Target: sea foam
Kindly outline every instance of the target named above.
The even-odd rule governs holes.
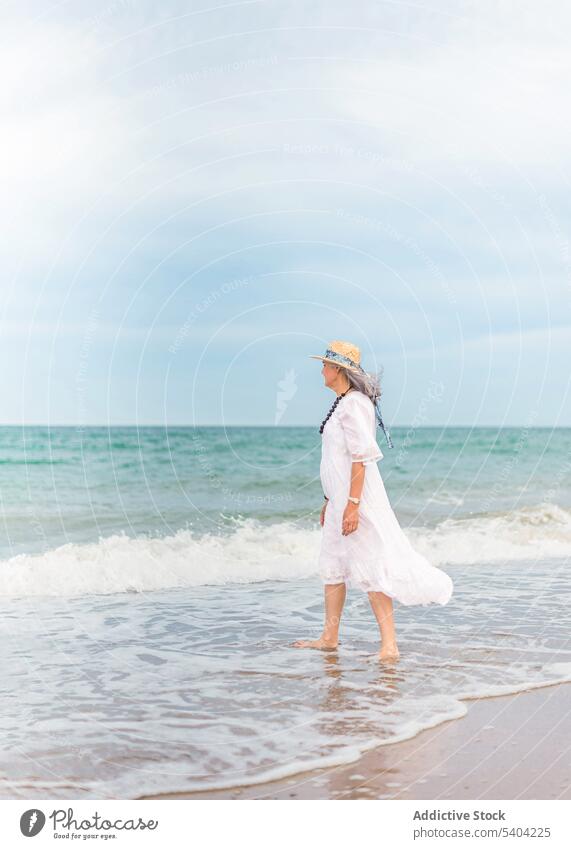
[[[316,575],[321,528],[303,526],[290,522],[265,524],[253,519],[238,520],[234,529],[224,534],[207,533],[202,535],[187,529],[162,537],[131,537],[122,532],[87,544],[68,543],[40,554],[21,554],[0,562],[0,596],[70,596],[150,591],[169,588],[299,579]],[[484,514],[462,519],[448,519],[433,527],[405,527],[405,532],[415,547],[436,566],[460,565],[551,557],[567,557],[571,549],[571,512],[556,505],[544,504],[505,513]]]

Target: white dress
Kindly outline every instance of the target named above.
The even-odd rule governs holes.
[[[354,389],[341,399],[323,430],[320,475],[324,493],[329,499],[325,513],[318,564],[321,577],[325,584],[345,583],[365,591],[380,591],[406,605],[446,604],[452,595],[453,583],[450,577],[414,549],[401,528],[390,504],[377,464],[383,455],[376,441],[376,418],[374,404],[365,394]],[[359,524],[357,530],[347,535],[342,535],[342,516],[350,495],[351,467],[354,460],[365,463],[365,478],[359,508]]]

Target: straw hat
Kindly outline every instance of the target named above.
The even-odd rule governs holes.
[[[310,355],[310,358],[314,358],[340,366],[350,371],[362,373],[363,370],[360,364],[361,355],[360,350],[357,346],[349,342],[343,341],[331,341],[324,355]]]

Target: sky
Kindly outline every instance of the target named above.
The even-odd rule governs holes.
[[[569,354],[571,340],[570,173],[571,114],[568,105],[570,7],[565,2],[397,2],[325,0],[314,2],[156,2],[121,0],[4,3],[0,50],[2,135],[0,346],[4,375],[0,424],[319,425],[335,396],[323,384],[318,360],[331,340],[348,340],[360,347],[365,369],[382,372],[383,417],[387,426],[571,426]]]

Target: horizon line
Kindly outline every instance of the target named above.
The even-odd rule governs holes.
[[[191,429],[204,428],[217,428],[221,429],[236,428],[278,428],[287,429],[312,428],[319,429],[315,424],[290,424],[286,425],[276,424],[166,424],[148,424],[126,423],[100,424],[41,423],[0,423],[0,428],[20,428],[31,427],[62,428],[72,428],[76,430],[84,430],[90,428],[156,428],[166,429],[171,428],[187,428]],[[493,428],[520,428],[530,430],[538,430],[549,429],[554,430],[571,429],[571,425],[539,425],[517,424],[502,425],[498,424],[490,424],[468,425],[443,423],[430,425],[393,424],[389,429],[411,429],[418,430],[440,428],[486,429]]]

